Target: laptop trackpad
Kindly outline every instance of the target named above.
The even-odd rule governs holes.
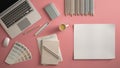
[[[31,24],[27,18],[24,19],[17,24],[21,31],[23,30]]]

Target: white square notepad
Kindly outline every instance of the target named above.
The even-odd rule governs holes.
[[[113,24],[75,24],[74,27],[74,59],[114,59],[115,57],[115,25]]]
[[[41,64],[46,64],[47,65],[51,64],[54,65],[58,64],[60,56],[59,55],[59,41],[43,40],[42,43],[42,51],[41,60]]]
[[[41,64],[46,65],[57,65],[58,63],[63,61],[62,53],[61,52],[59,42],[57,35],[58,34],[53,34],[51,35],[50,35],[42,37],[37,38],[39,50],[40,50],[41,58]]]

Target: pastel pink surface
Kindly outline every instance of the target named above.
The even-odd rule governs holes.
[[[13,39],[11,39],[10,44],[7,48],[4,48],[2,43],[5,37],[8,36],[7,34],[1,26],[0,27],[0,68],[54,68],[52,67],[57,68],[120,68],[120,45],[119,39],[120,41],[120,18],[120,0],[94,0],[95,2],[95,15],[91,17],[92,16],[72,16],[74,17],[66,16],[64,14],[64,0],[32,0],[32,2],[41,15],[42,17],[43,18],[29,28],[24,31],[25,32],[30,29],[38,25],[43,25],[46,21],[50,21],[50,20],[43,8],[48,4],[50,3],[54,3],[60,12],[61,14],[59,17],[52,21],[51,22],[50,24],[39,36],[35,37],[34,34],[38,29],[37,29],[32,32],[25,35],[21,34],[15,38]],[[81,24],[112,24],[110,23],[116,24],[116,46],[115,44],[116,50],[116,58],[112,60],[82,60],[74,61],[73,58],[73,50],[74,44],[73,31],[73,24],[78,24],[76,23]],[[39,52],[36,38],[51,34],[52,34],[55,33],[58,35],[58,39],[60,40],[60,47],[62,52],[63,58],[63,62],[59,64],[56,66],[42,66],[40,63],[40,54]],[[16,41],[20,42],[26,45],[30,50],[32,54],[32,60],[27,61],[13,65],[7,65],[4,61],[6,58],[9,52],[13,45]],[[59,25],[63,23],[65,23],[70,25],[70,27],[64,31],[62,32],[59,31],[58,28]]]

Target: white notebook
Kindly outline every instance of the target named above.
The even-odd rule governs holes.
[[[75,24],[74,27],[74,59],[114,59],[115,57],[115,25],[113,24]]]
[[[43,40],[42,43],[42,49],[41,60],[41,64],[50,65],[48,64],[53,65],[54,65],[58,64],[60,56],[59,55],[59,50],[58,52],[59,46],[59,41]]]
[[[44,37],[39,37],[39,38],[37,38],[37,41],[38,41],[38,47],[39,47],[40,53],[41,54],[41,64],[44,64],[44,65],[55,65],[58,64],[58,63],[63,61],[62,54],[61,54],[60,45],[59,45],[59,41],[56,34],[52,34],[52,35],[44,36]],[[56,55],[57,55],[57,57],[59,57],[59,59],[56,59]],[[53,54],[53,52],[55,52],[56,55]],[[46,44],[45,46],[44,44]],[[55,51],[53,51],[54,49]],[[47,55],[49,55],[47,56]],[[49,45],[48,45],[49,44]],[[53,44],[54,44],[54,45]],[[53,45],[53,46],[52,46]],[[57,50],[56,50],[57,49]],[[48,61],[49,60],[49,61]]]

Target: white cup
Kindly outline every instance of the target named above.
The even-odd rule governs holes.
[[[70,25],[66,24],[62,24],[59,26],[59,30],[62,31],[63,31]]]

